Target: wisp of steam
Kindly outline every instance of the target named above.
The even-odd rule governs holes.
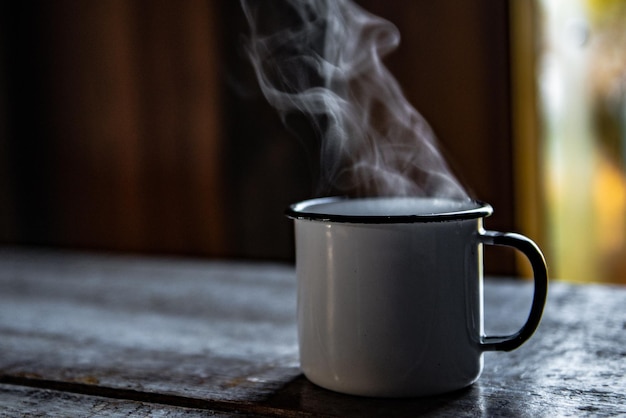
[[[427,122],[406,100],[399,84],[383,64],[382,58],[398,45],[400,37],[397,28],[389,22],[366,11],[348,0],[290,0],[285,2],[240,0],[250,28],[247,49],[261,89],[268,102],[285,118],[292,112],[302,112],[309,118],[320,136],[320,194],[327,190],[370,196],[421,196],[465,199],[468,195],[450,170],[438,148],[436,139]]]

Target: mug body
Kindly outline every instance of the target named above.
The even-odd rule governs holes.
[[[301,369],[308,379],[322,387],[344,393],[368,396],[399,397],[432,395],[462,388],[471,384],[479,377],[482,369],[482,352],[480,341],[483,331],[482,302],[482,248],[475,237],[482,226],[482,216],[492,209],[476,203],[470,204],[471,216],[454,216],[458,209],[438,206],[417,218],[394,213],[394,205],[388,202],[365,210],[357,199],[345,202],[338,210],[332,200],[309,201],[307,208],[293,208],[301,214],[314,209],[320,216],[295,216],[296,264],[298,284],[298,328]]]

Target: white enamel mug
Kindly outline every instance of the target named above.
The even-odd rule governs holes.
[[[547,294],[547,269],[542,253],[530,239],[518,234],[485,231],[482,226],[483,218],[493,213],[490,205],[479,202],[426,198],[369,198],[357,199],[321,198],[294,204],[287,211],[287,216],[295,220],[296,264],[298,287],[298,329],[301,370],[311,382],[328,389],[349,394],[380,397],[406,397],[434,395],[466,387],[478,379],[483,367],[483,352],[493,350],[512,351],[530,338],[539,324]],[[525,254],[534,269],[534,297],[527,322],[517,333],[509,336],[485,336],[483,331],[482,244],[511,246]]]

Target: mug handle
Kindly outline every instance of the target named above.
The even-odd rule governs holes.
[[[537,245],[530,239],[522,235],[514,233],[506,233],[494,231],[480,230],[478,237],[479,242],[484,244],[491,245],[511,246],[521,252],[527,257],[531,264],[534,277],[534,292],[532,304],[529,315],[525,323],[520,330],[511,335],[505,336],[486,336],[482,337],[480,344],[483,351],[510,351],[516,349],[531,337],[537,328],[540,322],[546,301],[548,288],[547,266],[543,254]]]

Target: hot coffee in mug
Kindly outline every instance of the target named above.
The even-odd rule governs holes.
[[[286,213],[295,220],[296,264],[298,287],[298,328],[301,369],[308,379],[317,385],[343,393],[369,396],[394,397],[433,395],[462,388],[475,382],[482,372],[484,351],[515,349],[531,337],[540,321],[547,294],[547,270],[541,251],[530,239],[518,234],[487,231],[483,229],[483,218],[493,213],[491,206],[477,201],[430,198],[369,198],[357,199],[321,198],[293,204]],[[509,336],[485,336],[483,329],[483,271],[482,248],[483,244],[511,246],[525,254],[533,266],[535,285],[534,297],[527,323],[516,333]]]

